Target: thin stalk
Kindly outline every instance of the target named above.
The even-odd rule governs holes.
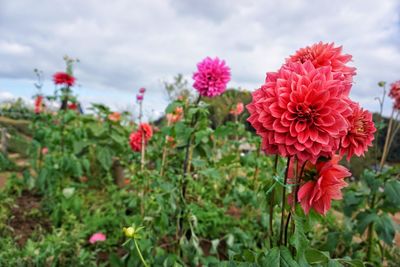
[[[141,135],[141,171],[143,172],[145,164],[145,133],[144,131],[140,131],[142,132]],[[140,101],[140,105],[139,120],[139,128],[142,122],[143,111],[142,108],[142,101]]]
[[[381,159],[379,168],[379,172],[382,172],[386,159],[388,152],[390,149],[390,145],[389,145],[391,138],[391,134],[393,123],[393,117],[395,109],[393,108],[389,123],[387,132],[383,151]],[[372,254],[373,250],[373,246],[374,226],[374,222],[372,222],[368,225],[367,240],[367,245],[368,243],[367,252],[367,261],[371,261]],[[374,192],[371,199],[370,208],[372,211],[375,207],[376,197],[376,192]]]
[[[191,161],[190,157],[191,145],[193,141],[194,134],[194,130],[193,130],[189,137],[188,141],[185,148],[185,157],[183,167],[183,174],[181,186],[181,196],[182,208],[179,221],[178,226],[179,227],[178,232],[182,234],[183,226],[183,218],[185,214],[186,206],[186,197],[187,185],[188,181],[187,180],[187,176],[189,172]],[[197,115],[196,117],[194,113],[190,124],[190,128],[194,127],[197,121]],[[196,102],[195,101],[195,106],[197,107],[201,99],[201,95],[199,95],[199,96]]]
[[[270,240],[270,245],[272,248],[273,244],[273,237],[274,233],[273,228],[274,208],[274,207],[275,190],[273,189],[272,189],[269,206],[269,214],[270,212],[269,221]],[[277,174],[278,156],[277,154],[275,157],[273,172],[273,176]],[[260,147],[261,149],[261,145],[260,143]]]
[[[280,232],[279,245],[282,245],[283,239],[284,230],[285,218],[285,213],[286,195],[286,188],[288,176],[289,169],[290,163],[290,155],[287,160],[287,164],[285,172],[284,185],[282,191],[282,199],[281,206],[282,204],[281,211],[281,217]]]
[[[142,262],[145,267],[149,267],[148,266],[145,260],[144,259],[139,247],[137,242],[135,238],[133,238],[135,245],[137,251]]]
[[[167,154],[168,150],[167,151],[168,140],[168,136],[166,136],[164,143],[163,149],[162,160],[160,170],[160,176],[162,177],[164,174],[164,170],[166,163]],[[167,127],[171,126],[170,125],[170,122],[168,120]]]
[[[291,216],[291,212],[289,212],[288,215],[286,222],[285,228],[284,241],[284,245],[287,246],[288,232],[288,230],[290,222]]]
[[[391,134],[393,122],[393,117],[395,109],[393,108],[389,123],[387,132],[385,141],[384,148],[381,159],[379,171],[381,172],[383,168],[384,164],[386,160],[388,150],[389,142]]]

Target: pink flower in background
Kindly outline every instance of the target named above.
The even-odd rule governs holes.
[[[144,96],[139,94],[139,95],[136,96],[136,98],[138,102],[143,101],[144,97]]]
[[[372,114],[368,111],[361,108],[358,103],[351,102],[352,113],[347,118],[350,124],[347,134],[343,137],[341,141],[340,152],[341,156],[347,153],[347,160],[349,160],[354,154],[358,156],[364,155],[364,154],[368,149],[369,146],[372,146],[372,142],[374,139],[374,134],[376,130],[374,123],[372,119]]]
[[[204,60],[197,64],[197,71],[193,75],[194,82],[193,87],[198,91],[201,96],[212,97],[220,95],[226,90],[227,84],[230,80],[230,68],[226,65],[224,60],[220,60],[217,56],[214,60],[207,56]]]
[[[340,93],[342,82],[334,77],[330,67],[315,68],[309,60],[304,63],[289,62],[276,73],[267,73],[266,83],[252,94],[252,101],[247,107],[250,114],[248,120],[262,138],[262,149],[269,154],[278,154],[284,157],[296,155],[299,160],[303,162],[309,160],[314,163],[321,156],[330,157],[338,148],[341,137],[346,134],[348,127],[347,117],[351,111],[349,106]]]
[[[342,47],[335,47],[333,43],[326,43],[320,42],[300,49],[293,55],[289,57],[286,61],[289,62],[297,62],[304,63],[309,60],[314,66],[316,68],[324,67],[328,66],[331,67],[331,70],[336,79],[343,81],[343,88],[342,93],[348,97],[352,84],[352,78],[356,73],[356,68],[345,65],[352,59],[351,55],[342,53]]]
[[[110,114],[109,113],[108,118],[109,120],[115,122],[117,122],[121,120],[121,114],[118,112],[114,112]]]
[[[393,98],[394,102],[394,108],[400,110],[400,80],[391,84],[391,88],[389,94],[390,97]]]
[[[48,153],[48,149],[49,148],[46,147],[42,148],[41,153],[42,155],[46,155]]]
[[[177,122],[181,120],[183,116],[183,108],[181,107],[176,107],[173,113],[170,113],[166,114],[166,119],[167,117],[168,124],[172,124]]]
[[[298,193],[298,198],[301,206],[307,215],[312,207],[317,212],[323,215],[325,215],[331,206],[331,201],[342,199],[341,189],[345,187],[348,184],[343,179],[352,175],[347,168],[338,164],[340,157],[336,155],[328,162],[317,162],[316,169],[317,172],[315,180],[309,181],[302,185]]]
[[[90,244],[94,244],[98,242],[102,242],[106,240],[106,235],[100,232],[94,234],[90,237],[89,242]]]
[[[139,89],[139,93],[142,94],[144,94],[146,90],[146,89],[142,87],[142,88]]]
[[[62,85],[73,86],[75,82],[75,78],[72,76],[64,72],[58,72],[53,75],[53,80],[56,85]]]
[[[230,114],[238,116],[239,115],[244,111],[244,104],[241,102],[240,102],[236,104],[235,108],[230,110]]]

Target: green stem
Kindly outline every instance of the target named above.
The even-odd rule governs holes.
[[[270,241],[270,247],[273,247],[273,234],[274,236],[273,227],[274,208],[275,189],[272,189],[269,206],[269,211],[270,215],[269,219]],[[273,175],[277,175],[278,155],[277,156],[276,154],[274,164]],[[260,147],[261,149],[261,144]]]
[[[148,266],[146,262],[143,257],[137,242],[135,238],[133,238],[135,245],[137,251],[142,262],[145,267],[149,267]]]
[[[287,164],[285,173],[284,184],[282,191],[282,201],[281,206],[282,204],[281,211],[281,219],[280,232],[279,245],[282,245],[284,235],[285,221],[285,213],[286,195],[286,188],[288,176],[289,169],[290,163],[290,155],[287,160]]]

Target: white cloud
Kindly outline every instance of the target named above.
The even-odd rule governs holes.
[[[7,101],[15,98],[15,97],[12,93],[5,91],[1,91],[0,89],[0,102],[5,101]]]
[[[114,106],[127,106],[131,100],[118,98],[111,93],[117,90],[132,92],[132,100],[137,88],[144,86],[151,92],[151,107],[158,111],[164,106],[158,103],[163,96],[161,79],[169,79],[179,72],[190,77],[195,68],[195,64],[205,56],[218,56],[225,59],[232,69],[232,85],[255,89],[264,81],[266,71],[275,71],[289,54],[301,47],[319,41],[333,41],[344,46],[344,51],[353,55],[353,64],[359,69],[352,95],[369,109],[377,108],[369,100],[380,93],[376,88],[376,83],[381,80],[393,81],[400,78],[400,44],[399,15],[400,5],[397,0],[379,1],[372,0],[338,1],[323,0],[319,1],[294,0],[290,1],[264,1],[260,0],[238,1],[227,0],[213,1],[178,0],[158,1],[137,0],[103,1],[49,1],[24,0],[20,1],[1,1],[0,6],[0,54],[0,78],[12,78],[19,79],[34,78],[32,68],[42,69],[48,78],[55,72],[64,68],[61,58],[65,54],[82,59],[76,68],[76,75],[83,88],[98,89],[99,98]]]

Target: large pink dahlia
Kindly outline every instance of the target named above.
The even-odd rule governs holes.
[[[227,83],[230,81],[230,68],[226,65],[224,60],[220,60],[219,58],[212,59],[208,57],[196,65],[198,69],[193,75],[194,82],[193,86],[199,93],[202,96],[212,97],[220,95],[226,90]]]
[[[315,179],[308,181],[300,187],[298,194],[298,199],[306,215],[312,207],[318,213],[325,215],[331,206],[331,201],[342,199],[341,189],[347,185],[343,178],[349,177],[351,174],[348,169],[338,164],[340,157],[335,155],[329,162],[318,162],[316,166],[316,172]]]
[[[389,94],[390,97],[393,98],[394,102],[394,108],[400,110],[400,80],[391,84],[391,88]]]
[[[367,151],[369,146],[372,146],[372,142],[374,139],[374,134],[376,131],[372,118],[372,114],[368,111],[361,108],[358,103],[353,102],[350,104],[352,111],[351,115],[347,118],[349,122],[349,128],[347,134],[341,139],[340,154],[343,156],[346,152],[348,161],[354,154],[358,156],[362,156]]]
[[[262,137],[262,147],[265,152],[271,154],[278,154],[284,157],[296,155],[300,161],[310,160],[315,163],[319,156],[330,157],[339,147],[340,138],[347,133],[348,125],[346,118],[351,110],[339,92],[342,87],[342,82],[334,77],[330,67],[315,68],[309,60],[304,63],[289,62],[276,73],[268,73],[265,84],[252,94],[253,100],[247,107],[250,113],[248,120],[256,130],[257,134]]]
[[[352,56],[348,54],[342,54],[342,47],[335,47],[333,43],[326,43],[320,42],[300,49],[293,55],[288,58],[286,62],[299,62],[303,63],[307,61],[311,61],[315,68],[330,66],[334,74],[335,78],[343,81],[344,87],[342,93],[347,96],[348,95],[352,85],[352,78],[356,73],[356,68],[346,65],[352,58]]]

